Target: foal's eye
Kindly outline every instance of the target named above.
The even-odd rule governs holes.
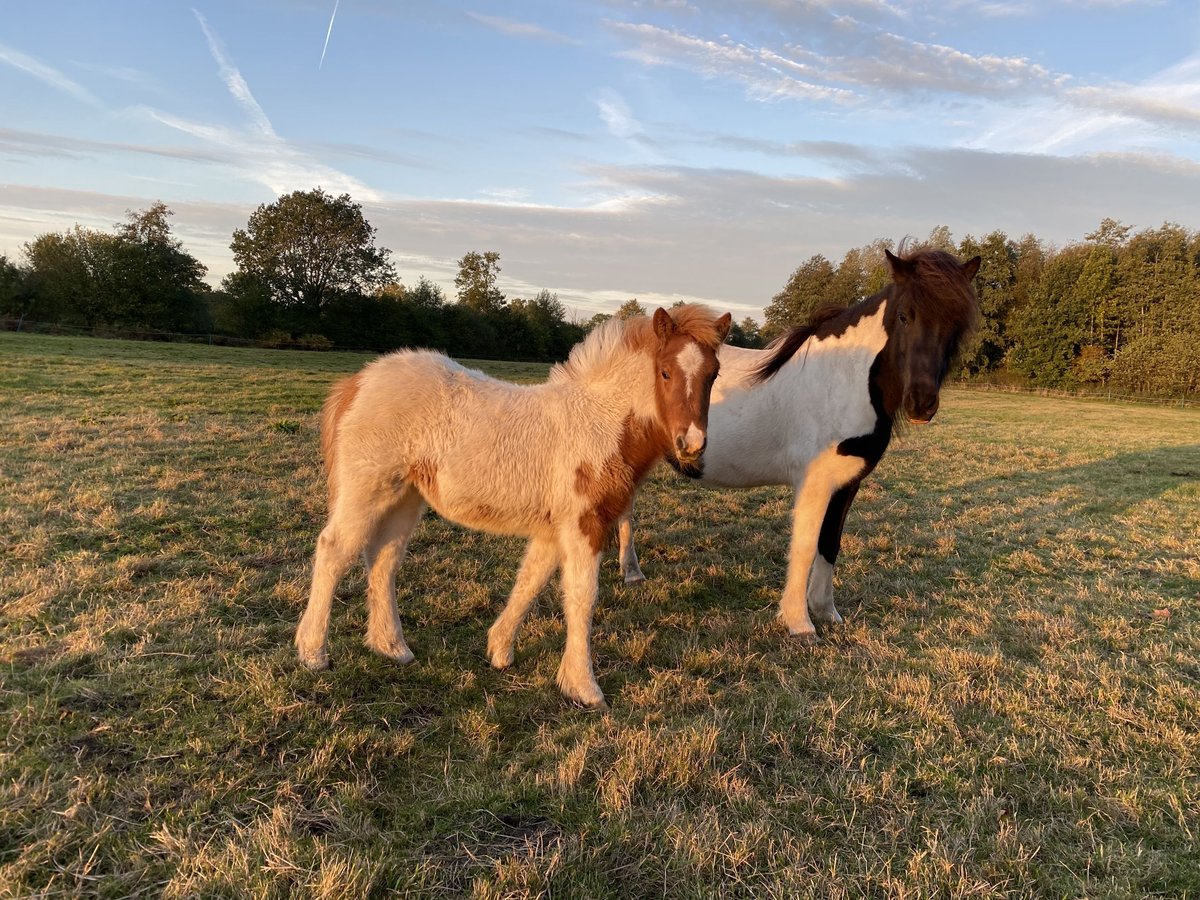
[[[661,373],[663,380],[670,380],[670,375],[668,371],[664,369]]]

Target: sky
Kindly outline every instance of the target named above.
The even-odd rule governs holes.
[[[213,285],[234,268],[229,239],[255,208],[291,191],[321,188],[359,201],[406,285],[425,275],[453,296],[456,261],[470,250],[500,252],[500,287],[513,298],[549,289],[581,320],[635,297],[647,306],[691,299],[756,319],[795,268],[816,253],[833,260],[876,239],[920,239],[944,224],[956,240],[1000,230],[1015,239],[1031,232],[1056,247],[1081,239],[1108,216],[1140,230],[1169,221],[1200,230],[1200,4],[1171,0],[538,0],[504,3],[364,0],[50,0],[7,4],[0,25],[0,252],[15,260],[35,235],[80,226],[104,229],[160,199],[172,209],[175,234],[208,268]]]

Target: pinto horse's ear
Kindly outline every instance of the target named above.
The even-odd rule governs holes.
[[[665,346],[670,339],[677,331],[675,323],[671,316],[663,308],[659,307],[655,311],[653,315],[653,325],[655,332],[658,337],[660,342],[660,346]]]
[[[969,281],[975,277],[979,270],[981,263],[981,256],[977,255],[966,262],[962,267],[961,271],[965,279]]]
[[[893,281],[898,284],[905,283],[912,272],[912,262],[895,255],[889,250],[885,248],[885,255]]]
[[[724,343],[728,336],[732,321],[731,313],[727,312],[724,315],[717,319],[714,325],[720,338],[720,343]]]

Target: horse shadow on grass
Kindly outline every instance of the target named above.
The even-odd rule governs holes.
[[[868,479],[847,521],[845,546],[836,577],[837,606],[848,619],[862,618],[873,630],[898,609],[919,625],[930,617],[964,615],[964,609],[942,607],[941,598],[948,589],[960,594],[982,593],[1007,579],[1018,602],[1024,589],[1042,588],[1078,574],[1064,567],[1076,560],[1089,577],[1124,579],[1152,588],[1166,604],[1200,596],[1200,584],[1179,562],[1195,552],[1183,541],[1159,542],[1134,535],[1142,526],[1125,518],[1184,485],[1200,483],[1200,443],[1119,454],[1079,465],[1039,467],[958,482],[949,477],[910,488],[912,477],[896,478],[892,465]],[[791,510],[770,494],[756,505],[774,507],[748,530],[717,514],[701,529],[680,519],[645,533],[640,550],[650,580],[673,579],[682,566],[697,574],[675,590],[671,605],[691,606],[702,620],[747,605],[765,620],[774,614],[786,575]],[[996,639],[1021,656],[1037,656],[1036,647],[1022,647],[1006,627]],[[692,487],[686,501],[701,504],[710,490]],[[665,559],[679,546],[687,548],[684,561]],[[824,628],[821,633],[837,642],[844,629]],[[746,500],[746,519],[756,500]]]

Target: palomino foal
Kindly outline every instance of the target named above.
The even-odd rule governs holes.
[[[313,670],[328,666],[327,626],[336,585],[359,552],[368,568],[366,645],[402,663],[414,658],[404,638],[396,604],[395,578],[411,533],[427,504],[446,518],[475,529],[530,538],[506,610],[488,634],[491,663],[500,669],[512,663],[514,637],[536,596],[556,569],[561,569],[567,636],[557,680],[565,696],[586,706],[601,707],[605,702],[592,670],[590,639],[600,555],[611,529],[651,466],[665,455],[683,466],[697,466],[705,449],[710,391],[718,370],[716,352],[729,330],[730,314],[717,318],[701,306],[685,306],[626,322],[614,319],[595,329],[541,385],[521,386],[494,379],[430,351],[401,351],[380,358],[334,387],[323,408],[321,440],[330,493],[330,516],[317,542],[310,599],[295,636],[300,661]]]
[[[938,409],[940,388],[955,352],[976,325],[979,310],[971,282],[981,264],[978,256],[963,264],[948,253],[925,249],[898,256],[886,253],[894,283],[876,294],[847,308],[826,307],[762,352],[725,346],[720,350],[721,372],[712,394],[708,447],[699,477],[704,485],[718,487],[793,485],[795,494],[789,564],[779,615],[792,635],[816,641],[812,616],[840,623],[833,596],[833,572],[848,511],[861,482],[878,464],[890,442],[896,417],[902,413],[913,424],[929,423]],[[621,568],[628,583],[643,581],[633,543],[630,511],[620,521]]]

